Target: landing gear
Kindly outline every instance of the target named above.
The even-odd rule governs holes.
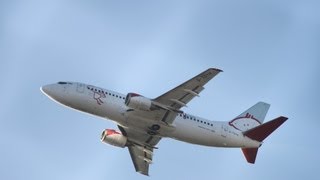
[[[159,133],[157,132],[160,128],[160,125],[156,124],[155,124],[153,125],[149,128],[151,130],[149,131],[148,132],[149,135],[155,135]]]
[[[152,130],[157,131],[161,128],[160,127],[158,124],[155,124],[151,126],[151,128]]]
[[[148,134],[152,136],[157,134],[157,132],[153,131],[148,131]]]

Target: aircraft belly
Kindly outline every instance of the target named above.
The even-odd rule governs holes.
[[[193,122],[189,122],[181,120],[181,121],[178,120],[175,122],[176,130],[168,135],[171,137],[178,140],[194,144],[209,146],[214,146],[214,137],[216,132],[212,129],[207,128],[205,127],[197,126],[197,124]]]

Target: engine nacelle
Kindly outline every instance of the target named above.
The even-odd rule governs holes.
[[[111,145],[123,148],[126,146],[127,142],[127,137],[122,135],[121,133],[116,131],[112,129],[107,129],[103,131],[101,135],[101,142],[110,144]]]
[[[136,109],[145,111],[149,111],[153,109],[154,107],[151,100],[138,94],[134,93],[128,93],[127,97],[126,95],[125,103],[127,106],[133,109]]]

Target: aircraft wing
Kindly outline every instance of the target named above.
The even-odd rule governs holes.
[[[192,100],[195,96],[199,96],[199,93],[204,89],[204,85],[222,70],[210,68],[191,79],[173,89],[158,97],[152,100],[154,104],[160,108],[150,111],[127,111],[126,113],[132,117],[142,117],[146,119],[152,119],[156,121],[160,121],[165,122],[158,124],[162,127],[160,129],[167,125],[171,127],[170,125],[174,120],[182,107],[186,106],[186,104]],[[149,170],[149,166],[152,162],[153,150],[158,143],[162,139],[157,134],[151,135],[146,129],[152,129],[152,127],[146,127],[145,126],[145,131],[140,129],[140,131],[137,129],[118,126],[123,135],[128,138],[128,149],[136,171],[142,174],[147,175]]]
[[[213,68],[209,68],[209,69],[203,72],[173,89],[158,97],[152,100],[160,106],[164,107],[166,107],[161,110],[163,115],[161,121],[168,123],[166,124],[171,124],[175,118],[180,109],[185,106],[196,96],[199,96],[199,94],[204,88],[203,86],[208,82],[220,72],[222,72],[222,70]]]
[[[145,152],[134,145],[135,146],[128,146],[128,149],[133,163],[136,171],[140,173],[148,176],[149,174],[149,164],[150,164],[152,160],[148,160],[147,161],[142,158],[150,158],[150,157],[144,157],[146,156]],[[151,155],[151,159],[152,159],[152,155]]]
[[[161,140],[161,137],[157,136],[153,136],[143,132],[137,131],[131,128],[127,128],[120,126],[118,126],[123,135],[125,135],[128,139],[129,144],[128,147],[129,152],[136,171],[140,173],[148,176],[149,166],[152,162],[153,153],[153,149],[157,147],[154,146]]]

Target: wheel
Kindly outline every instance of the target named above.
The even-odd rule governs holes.
[[[155,124],[151,126],[151,129],[155,131],[159,130],[160,128],[161,127],[157,124]]]

